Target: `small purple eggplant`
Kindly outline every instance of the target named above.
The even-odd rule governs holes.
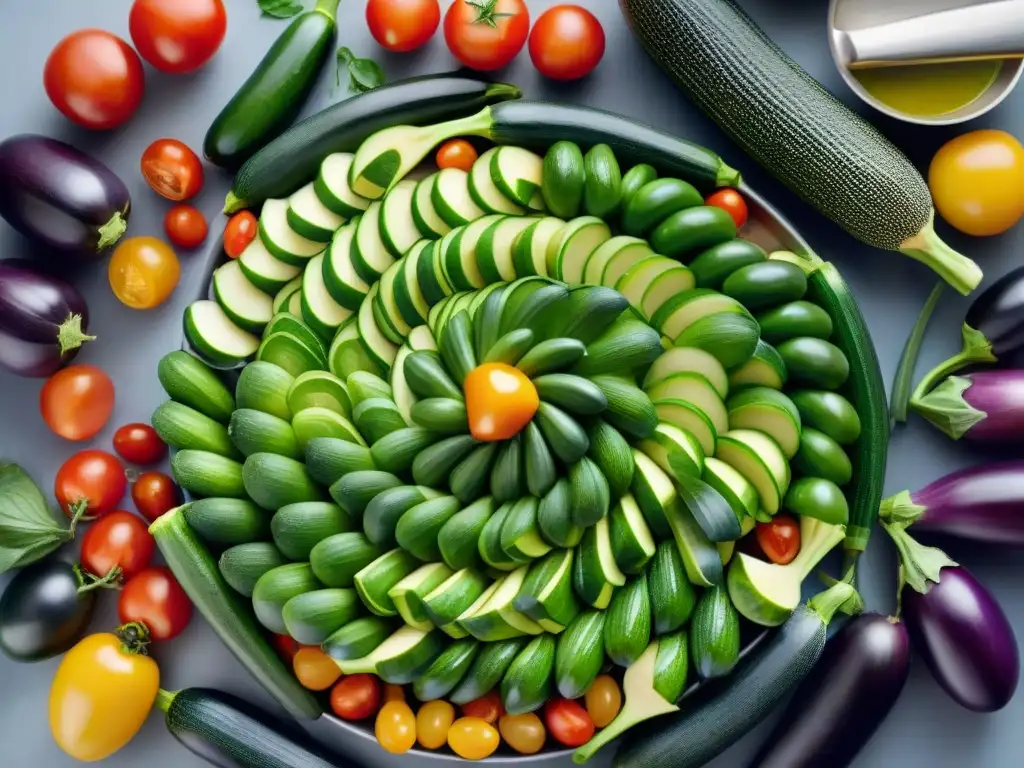
[[[1011,545],[1024,546],[1024,461],[998,463],[965,469],[950,474],[913,493],[904,491],[884,500],[879,513],[883,523],[906,527],[913,524],[915,531],[945,534],[969,540]]]
[[[47,377],[74,358],[81,344],[94,338],[86,333],[88,325],[88,308],[82,295],[70,284],[58,278],[46,275],[28,267],[8,262],[0,262],[0,366],[25,377]]]
[[[126,230],[131,201],[127,187],[115,173],[102,163],[67,144],[51,138],[35,135],[19,135],[0,142],[0,215],[16,229],[44,250],[43,257],[54,255],[80,261],[94,261],[102,257]]]
[[[798,687],[786,712],[751,764],[751,768],[844,768],[849,765],[888,715],[901,694],[909,674],[910,644],[907,628],[901,621],[874,613],[865,613],[848,622],[826,645],[824,653],[811,674]]]
[[[950,376],[929,393],[912,402],[913,409],[953,439],[965,438],[972,441],[994,443],[1024,442],[1024,370],[999,370],[973,373],[963,376]]]
[[[1000,606],[984,586],[965,567],[943,566],[937,579],[921,591],[907,583],[902,594],[902,614],[914,646],[937,681],[953,699],[967,709],[978,712],[993,712],[1003,708],[1012,699],[1018,684],[1020,667],[1018,647],[1013,630]]]

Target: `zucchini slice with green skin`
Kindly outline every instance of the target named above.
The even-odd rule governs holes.
[[[405,512],[399,520],[395,530],[395,537],[399,545],[423,562],[436,562],[442,558],[438,544],[438,534],[443,527],[461,508],[461,502],[453,496],[443,496],[424,501]]]
[[[368,611],[379,616],[394,616],[399,613],[389,592],[406,577],[417,569],[419,564],[413,556],[402,549],[392,549],[362,568],[353,576],[354,585],[360,599]]]
[[[171,460],[172,473],[177,484],[183,489],[202,497],[248,498],[245,486],[243,466],[239,461],[206,451],[188,449],[178,451]]]
[[[569,141],[558,141],[549,148],[544,158],[542,178],[542,195],[547,208],[554,216],[568,220],[579,215],[583,198],[586,173],[583,154],[577,144]]]
[[[595,524],[607,516],[610,504],[610,494],[607,480],[597,465],[592,461],[584,456],[580,461],[568,467],[567,476],[570,486],[570,498],[572,507],[573,521],[576,525],[585,528]]]
[[[633,496],[627,493],[620,498],[610,515],[610,532],[614,558],[621,571],[626,574],[636,574],[641,572],[656,552],[656,542]]]
[[[226,425],[235,407],[233,395],[221,380],[209,367],[193,356],[181,350],[176,350],[164,356],[157,365],[157,373],[160,384],[172,399],[192,408],[222,424]]]
[[[605,610],[610,603],[615,588],[623,586],[626,582],[626,578],[616,564],[610,538],[610,528],[607,518],[601,520],[595,525],[585,530],[575,555],[573,581],[577,594],[584,603],[601,611]]]
[[[365,512],[362,516],[364,532],[369,540],[380,547],[397,547],[396,532],[398,522],[407,511],[431,498],[436,498],[441,493],[421,486],[408,486],[400,485],[383,490],[373,497],[365,507]],[[371,490],[372,486],[366,490]]]
[[[649,597],[651,602],[652,626],[655,635],[662,635],[676,631],[685,625],[693,611],[697,600],[696,592],[687,577],[684,564],[678,548],[673,540],[660,542],[646,570]]]
[[[315,242],[329,243],[334,234],[345,222],[344,218],[331,210],[320,200],[316,192],[314,183],[310,182],[298,190],[289,197],[286,219],[290,227],[299,235]]]
[[[282,553],[294,561],[306,561],[315,545],[327,537],[352,530],[352,519],[337,505],[327,502],[302,502],[281,507],[273,516],[270,522],[270,529],[274,542]]]
[[[584,457],[589,447],[589,438],[577,421],[556,406],[541,402],[535,416],[536,424],[552,451],[563,463],[574,464]]]
[[[298,642],[304,645],[319,645],[337,630],[357,617],[361,608],[359,599],[353,590],[327,588],[304,593],[288,600],[282,611],[282,617],[289,635]]]
[[[590,149],[584,158],[586,176],[584,188],[584,208],[588,215],[607,218],[616,212],[620,207],[622,195],[622,176],[619,164],[612,149],[605,144],[597,144]]]
[[[270,253],[260,238],[256,237],[246,247],[238,259],[240,269],[250,283],[266,294],[274,294],[283,293],[298,280],[301,285],[301,276],[304,265],[285,263]],[[274,306],[277,311],[288,311],[287,302],[283,296],[279,302],[275,299]],[[290,289],[287,299],[298,292]]]
[[[315,575],[309,563],[289,563],[267,572],[258,580],[253,590],[252,598],[255,615],[262,625],[271,631],[280,634],[287,634],[287,629],[283,619],[283,609],[285,604],[294,597],[321,588],[321,584]]]
[[[469,192],[474,202],[484,211],[490,214],[521,215],[525,214],[525,209],[516,202],[505,195],[498,187],[492,176],[492,161],[500,148],[494,146],[481,155],[474,163],[468,178]]]
[[[412,476],[418,484],[430,487],[436,487],[444,481],[450,474],[478,445],[477,441],[469,435],[459,435],[444,439],[426,448],[418,454],[412,465]]]
[[[495,460],[497,451],[497,443],[491,443],[480,444],[461,460],[452,470],[449,476],[449,486],[453,494],[461,501],[466,504],[470,503],[483,496],[489,482],[491,469]]]
[[[264,573],[288,562],[287,558],[270,542],[261,541],[235,545],[224,551],[218,560],[217,568],[224,581],[234,590],[244,597],[250,598],[257,581]]]
[[[519,146],[500,146],[490,161],[491,177],[500,192],[513,202],[534,211],[543,212],[545,207],[541,189],[543,174],[543,158]]]
[[[356,519],[361,519],[368,504],[384,491],[403,485],[402,480],[390,473],[374,469],[352,471],[342,475],[329,489],[330,496],[351,516]]]
[[[239,328],[216,302],[207,300],[194,301],[186,310],[183,319],[185,337],[194,350],[206,361],[215,366],[226,367],[235,366],[253,355],[260,346],[260,341],[256,336]]]
[[[551,695],[554,672],[556,649],[556,640],[551,634],[542,634],[531,640],[512,662],[501,681],[500,692],[505,711],[512,716],[534,711],[542,707]]]
[[[651,609],[646,578],[642,572],[616,592],[606,613],[604,625],[604,645],[606,653],[613,663],[623,667],[628,667],[640,657],[649,644],[652,626]]]
[[[724,586],[715,586],[704,592],[694,612],[690,627],[690,649],[696,671],[705,680],[728,675],[738,661],[740,646],[740,629],[739,616],[732,604]]]
[[[844,353],[837,346],[826,340],[810,337],[796,337],[788,340],[776,347],[785,364],[791,383],[828,390],[837,390],[845,384],[850,374],[850,364]]]
[[[791,459],[796,453],[799,447],[802,424],[801,414],[791,399],[781,392],[770,388],[757,387],[743,390],[731,397],[727,404],[729,426],[734,429],[753,429],[767,434],[779,445],[787,459]]]
[[[511,664],[528,642],[526,638],[521,637],[483,644],[472,664],[462,680],[448,698],[454,704],[465,704],[475,700],[492,690],[499,684]]]
[[[404,179],[394,187],[383,201],[380,218],[381,235],[385,246],[396,259],[402,257],[422,237],[412,214],[416,182]]]
[[[338,662],[366,657],[383,643],[397,628],[395,621],[375,616],[366,616],[356,619],[337,630],[321,643],[322,650]]]
[[[544,539],[555,546],[564,548],[575,547],[583,537],[584,529],[573,522],[572,516],[570,484],[566,478],[559,478],[541,500],[537,515],[538,526]]]
[[[793,264],[779,260],[771,260],[745,266],[732,273],[724,282],[722,288],[723,293],[737,299],[750,311],[757,311],[788,302],[802,299],[807,292],[807,276],[801,268]]]
[[[513,603],[525,580],[528,569],[524,566],[506,575],[496,583],[494,591],[484,600],[482,596],[478,603],[458,619],[458,624],[470,634],[484,642],[492,642],[524,634],[535,635],[543,634],[544,630],[540,625],[514,609]]]
[[[572,548],[552,552],[532,564],[521,589],[514,602],[515,609],[536,621],[545,631],[558,634],[579,614],[580,607],[572,587],[572,566],[574,554]]]
[[[317,544],[310,553],[310,564],[316,577],[328,587],[348,588],[354,586],[354,577],[358,572],[381,556],[383,552],[362,534],[357,532],[347,532],[328,537]]]
[[[367,673],[375,674],[385,682],[396,685],[404,685],[412,682],[428,669],[445,648],[445,642],[441,633],[436,630],[430,631],[419,630],[412,627],[404,626],[397,630],[367,656],[360,659],[339,661],[338,665],[345,675]]]
[[[313,696],[299,685],[292,672],[267,642],[252,613],[241,597],[229,587],[209,552],[194,535],[180,507],[163,515],[153,524],[151,531],[167,564],[196,607],[220,638],[252,675],[296,718],[315,719],[322,713],[322,708]]]
[[[788,374],[785,362],[774,347],[763,340],[759,340],[753,354],[749,360],[741,366],[730,371],[728,381],[730,390],[735,391],[752,386],[763,386],[778,390],[782,390],[788,380]]]
[[[245,456],[263,452],[272,453],[298,460],[303,457],[303,452],[300,448],[291,424],[275,416],[251,409],[238,409],[232,415],[228,428],[228,433],[236,448]]]
[[[697,289],[720,289],[727,278],[734,272],[744,267],[766,261],[769,255],[759,246],[752,242],[742,239],[733,239],[713,246],[696,256],[688,265],[695,278]]]
[[[212,289],[215,299],[231,320],[241,329],[254,333],[260,333],[273,316],[273,303],[270,297],[247,279],[237,260],[232,260],[215,270],[212,279]]]
[[[288,401],[289,409],[294,415],[305,409],[315,407],[327,408],[346,418],[351,414],[351,401],[346,385],[337,377],[327,371],[309,371],[296,378],[288,392]]]
[[[791,393],[790,397],[802,419],[802,423],[823,432],[841,445],[854,444],[862,435],[862,424],[859,414],[848,399],[839,393],[819,390],[801,390]]]
[[[355,194],[351,189],[348,179],[353,157],[349,152],[334,152],[326,157],[320,164],[314,184],[314,188],[318,197],[327,208],[345,219],[354,219],[368,208],[370,201]]]
[[[656,169],[647,163],[640,163],[635,165],[627,172],[623,175],[622,184],[622,199],[621,206],[623,211],[625,211],[629,203],[636,194],[642,187],[658,178],[658,174]]]
[[[271,523],[266,512],[248,499],[208,498],[194,501],[183,506],[183,513],[187,523],[207,543],[229,546],[265,540],[271,529]]]
[[[680,179],[670,178],[664,178],[651,181],[638,189],[624,207],[622,218],[622,229],[629,236],[644,237],[665,219],[683,209],[704,205],[704,199],[693,185]]]
[[[458,617],[462,615],[474,604],[493,582],[477,570],[465,568],[454,573],[447,579],[422,598],[423,609],[431,622],[447,634],[451,634],[448,628]]]
[[[413,198],[412,211],[413,219],[422,236],[431,240],[436,240],[441,238],[449,232],[451,228],[438,213],[432,199],[433,191],[438,179],[438,173],[433,173],[420,181],[417,185]]]
[[[800,447],[792,462],[793,469],[807,476],[824,478],[841,486],[847,485],[853,479],[853,467],[851,459],[844,449],[834,440],[824,433],[810,427],[803,427]]]
[[[229,428],[194,409],[170,399],[157,407],[151,418],[151,423],[161,440],[170,446],[180,450],[187,449],[207,451],[230,458],[240,458],[240,453],[232,441]]]
[[[548,553],[552,549],[541,536],[537,518],[539,504],[536,498],[528,496],[512,503],[501,525],[500,540],[500,548],[508,559],[516,563],[528,563]]]
[[[604,632],[606,613],[600,610],[587,610],[578,615],[558,638],[555,661],[555,680],[558,691],[564,698],[575,699],[583,695],[600,673],[605,661]]]
[[[668,423],[659,423],[653,436],[639,444],[640,450],[674,480],[684,477],[700,477],[704,470],[706,458],[700,443],[692,433]]]
[[[494,499],[495,503],[500,504],[519,498],[522,493],[524,483],[522,449],[520,438],[516,435],[500,444],[490,478],[491,495]]]
[[[472,637],[452,642],[413,683],[413,692],[417,699],[423,702],[441,699],[454,689],[468,672],[481,648],[481,644]]]

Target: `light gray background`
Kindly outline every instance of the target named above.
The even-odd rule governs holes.
[[[148,189],[138,170],[139,156],[150,142],[162,136],[177,137],[199,151],[208,124],[288,22],[260,18],[255,0],[228,0],[229,26],[223,49],[208,66],[193,75],[171,77],[146,66],[146,97],[130,124],[108,133],[91,133],[74,127],[49,104],[42,86],[42,67],[51,47],[69,31],[100,26],[128,39],[128,0],[7,0],[0,5],[0,137],[33,131],[66,140],[103,158],[130,186],[134,203],[129,235],[163,235],[161,220],[169,205]],[[580,102],[612,109],[714,148],[793,221],[820,255],[836,262],[854,288],[873,333],[886,379],[891,381],[904,339],[935,279],[912,261],[859,245],[768,178],[678,92],[631,38],[614,0],[587,0],[607,29],[608,52],[598,71],[583,83],[562,86],[543,82],[524,52],[503,77],[523,87],[528,97]],[[183,278],[173,298],[153,312],[136,312],[118,303],[108,289],[105,264],[97,264],[73,278],[90,302],[97,341],[88,345],[78,360],[101,366],[114,377],[118,398],[111,424],[90,444],[109,449],[112,432],[123,422],[145,421],[164,397],[155,374],[157,359],[180,344],[180,313],[199,288],[212,248],[182,254]],[[982,716],[963,711],[943,694],[920,663],[915,663],[907,689],[891,717],[857,762],[861,766],[1017,766],[1022,762],[1024,695],[998,714]],[[935,129],[901,125],[868,110],[845,88],[829,57],[825,34],[826,0],[743,0],[743,4],[774,39],[838,96],[877,124],[924,169],[937,146],[966,128]],[[12,768],[74,765],[52,742],[47,725],[47,691],[58,660],[20,666],[0,656],[0,765]],[[41,381],[16,378],[0,371],[0,456],[20,462],[46,490],[63,460],[86,445],[71,444],[49,433],[36,408]],[[170,644],[153,648],[166,688],[209,685],[269,704],[269,699],[196,615],[186,632]],[[984,457],[952,442],[917,420],[892,440],[886,492],[918,487],[961,465],[983,461]],[[381,60],[390,78],[447,70],[454,65],[440,34],[422,51],[406,56],[384,56],[366,32],[362,0],[341,0],[339,44]],[[1024,566],[1017,552],[950,543],[950,554],[972,569],[998,598],[1018,630],[1024,631]],[[152,716],[138,737],[105,765],[195,768],[206,765],[168,737],[159,715]],[[941,235],[982,264],[989,282],[1020,262],[1024,231],[984,240],[961,237],[940,223]],[[895,583],[892,550],[879,532],[864,560],[862,581],[869,608],[892,611]],[[958,347],[958,328],[969,301],[946,292],[923,355],[921,371]],[[211,167],[197,205],[209,216],[214,241],[225,221],[217,215],[230,180]],[[1019,128],[1024,107],[1024,92],[969,127]],[[44,257],[0,220],[0,257]],[[763,727],[713,764],[719,767],[744,765],[766,732]],[[409,765],[364,742],[343,745],[349,754],[357,751],[368,765]],[[316,109],[344,96],[335,86],[332,62],[310,107]],[[111,594],[94,622],[96,632],[111,628],[116,618]],[[528,0],[534,16],[556,0]]]

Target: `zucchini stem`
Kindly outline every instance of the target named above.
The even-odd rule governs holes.
[[[163,689],[159,689],[154,703],[157,709],[162,712],[166,713],[179,692],[175,691],[167,691]]]
[[[934,209],[927,223],[919,232],[901,243],[899,249],[902,253],[925,264],[963,295],[968,295],[979,285],[983,276],[982,270],[975,262],[951,248],[934,232]]]
[[[802,544],[800,552],[790,564],[782,567],[790,568],[797,573],[800,582],[804,581],[823,558],[845,538],[846,532],[843,526],[813,520],[808,523],[807,529],[801,531]]]
[[[852,585],[844,581],[839,581],[826,590],[812,597],[807,603],[807,608],[820,617],[826,627],[841,608],[857,598],[858,594]]]
[[[946,285],[940,282],[935,287],[929,296],[908,338],[902,354],[893,385],[890,407],[890,429],[897,423],[902,423],[906,421],[911,391],[912,380],[922,343],[932,315]]]
[[[333,21],[337,20],[336,19],[337,10],[341,0],[317,0],[313,12],[321,13]]]
[[[993,354],[991,342],[981,333],[965,323],[962,327],[962,347],[960,352],[945,361],[928,372],[917,386],[910,400],[910,406],[916,410],[922,398],[932,390],[940,380],[970,365],[981,363],[993,363],[998,362],[998,358]]]

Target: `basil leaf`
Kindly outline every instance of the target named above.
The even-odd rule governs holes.
[[[58,523],[52,514],[46,499],[38,487],[21,467],[12,463],[0,462],[0,573],[14,567],[27,564],[41,558],[73,537],[73,526],[67,527]]]
[[[340,86],[342,68],[346,67],[349,77],[349,90],[358,93],[364,93],[383,85],[386,79],[385,74],[379,64],[372,59],[356,57],[348,47],[340,47],[337,53],[337,82]]]
[[[303,6],[294,0],[258,0],[258,4],[264,15],[280,19],[284,19],[292,17],[303,11]]]

